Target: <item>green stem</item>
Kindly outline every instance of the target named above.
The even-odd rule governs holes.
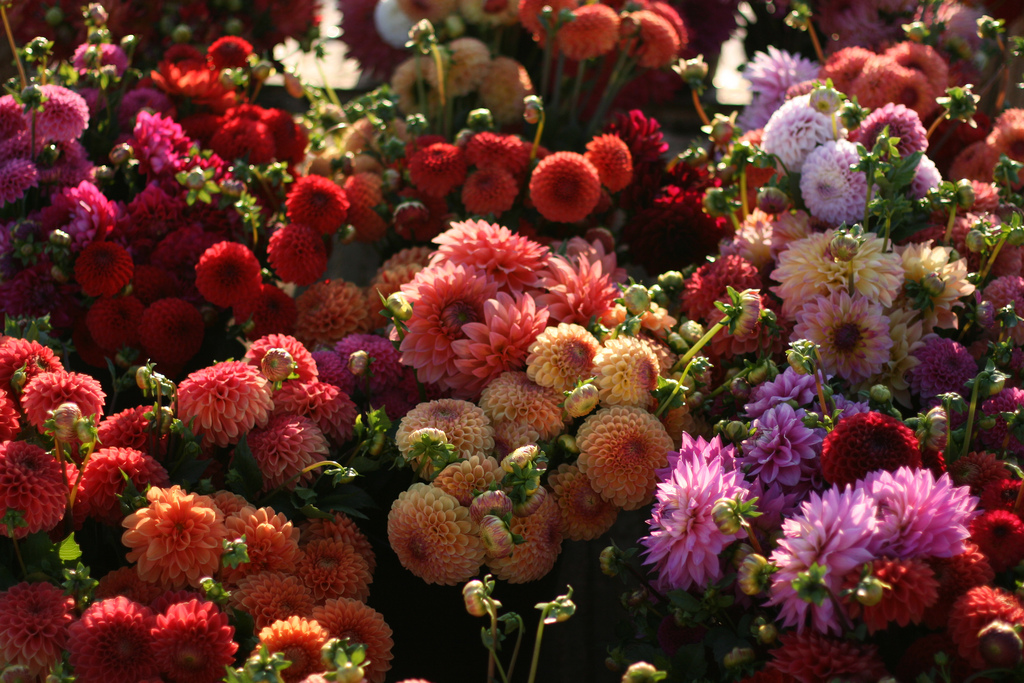
[[[553,53],[553,48],[555,37],[555,31],[553,26],[549,25],[545,27],[546,38],[542,66],[542,78],[540,94],[543,98],[547,98],[550,78],[551,65]]]
[[[25,89],[28,85],[28,80],[21,61],[6,12],[5,5],[0,1],[0,18],[2,20],[7,38],[10,46],[11,52],[16,64],[22,89]]]
[[[518,626],[516,643],[513,650],[508,671],[508,676],[511,681],[520,650],[520,649],[525,628],[522,618],[517,614],[513,613],[517,621]]]
[[[27,569],[22,555],[18,543],[13,525],[8,525],[8,532],[12,542],[17,560],[23,577],[27,577]]]
[[[571,121],[575,121],[577,112],[578,104],[582,88],[583,78],[587,65],[590,60],[585,60],[578,63],[577,68],[577,72],[575,77],[571,95],[569,110],[569,116]]]
[[[978,391],[980,383],[976,377],[972,391],[971,398],[968,411],[968,415],[965,430],[965,434],[961,452],[961,457],[965,457],[969,451],[970,442],[978,395]]]
[[[628,76],[635,61],[629,61],[628,51],[623,49],[614,68],[604,93],[588,129],[588,136],[592,136],[603,123],[608,110],[618,93],[628,80]]]
[[[978,284],[982,284],[990,271],[998,255],[1006,241],[1008,236],[1008,232],[1003,232],[990,257],[987,261],[982,271],[979,275]]]
[[[539,657],[545,623],[545,620],[550,610],[550,604],[542,612],[537,630],[529,675],[527,683],[534,683],[539,662]]]
[[[951,238],[956,216],[956,204],[954,203],[951,207],[942,243],[946,245],[950,243]]]
[[[947,115],[944,114],[937,117],[936,119],[931,125],[927,131],[926,135],[926,139],[930,140],[931,137],[938,128],[941,123],[945,120]]]
[[[540,118],[534,138],[530,153],[530,160],[531,162],[536,159],[537,150],[539,146],[543,132],[546,119],[546,109],[541,109],[540,114]]]
[[[726,326],[727,317],[717,323],[709,330],[705,334],[679,361],[679,363],[689,363],[695,357],[702,347],[708,343],[718,332]]]
[[[750,210],[748,198],[748,189],[746,168],[744,165],[744,169],[740,171],[739,178],[741,203],[743,219],[745,220],[750,213]]]
[[[324,71],[321,59],[316,59],[316,64],[318,72],[323,83],[323,89],[331,103],[340,108],[342,107],[342,103],[333,88],[329,85],[328,80]]]
[[[889,248],[889,244],[891,227],[891,215],[887,214],[886,218],[884,234],[882,252],[887,252]]]
[[[565,58],[565,53],[560,51],[556,65],[555,76],[553,87],[552,111],[557,120],[559,112],[559,108],[561,97],[562,88],[561,86],[564,72]]]
[[[869,214],[869,207],[872,196],[873,188],[873,164],[869,163],[865,174],[868,182],[866,197],[864,208],[863,227],[866,232],[868,230]]]

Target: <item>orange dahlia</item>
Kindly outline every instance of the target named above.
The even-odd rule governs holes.
[[[530,354],[527,359],[527,374],[531,380],[544,387],[550,387],[559,392],[571,389],[577,382],[592,376],[594,358],[601,346],[594,336],[582,326],[570,323],[561,323],[554,327],[549,327],[541,333],[529,348]]]
[[[540,579],[552,569],[560,552],[563,538],[561,531],[562,520],[559,508],[552,496],[545,496],[538,509],[526,517],[513,517],[510,527],[511,533],[521,536],[525,539],[523,543],[515,545],[511,555],[498,559],[493,558],[488,560],[488,566],[497,578],[513,583],[523,583]]]
[[[394,265],[387,268],[382,266],[369,284],[367,297],[369,305],[379,304],[381,298],[386,299],[393,293],[400,290],[402,286],[412,281],[416,274],[423,269],[424,265],[416,263]]]
[[[313,618],[335,638],[348,639],[350,644],[360,643],[366,646],[367,663],[363,666],[365,678],[369,683],[383,683],[386,673],[391,667],[393,641],[392,631],[380,613],[357,600],[338,598],[327,600],[323,605],[315,607],[313,611]]]
[[[333,539],[312,540],[304,546],[302,555],[298,562],[296,573],[310,589],[316,602],[320,603],[328,599],[342,597],[365,601],[369,594],[369,585],[373,579],[366,561],[354,547],[341,540]]]
[[[351,283],[340,280],[324,280],[311,286],[296,299],[298,315],[295,325],[295,335],[302,343],[311,348],[321,345],[330,346],[350,334],[367,332],[374,323],[362,289]]]
[[[551,387],[542,387],[530,380],[526,372],[510,371],[497,376],[484,390],[479,400],[479,405],[492,423],[509,422],[524,424],[537,431],[541,439],[548,440],[557,436],[565,425],[565,416],[561,407],[563,396],[561,392]]]
[[[498,216],[511,209],[518,194],[518,186],[513,175],[504,169],[495,167],[480,169],[469,176],[462,188],[461,199],[468,212],[475,215],[484,215],[491,214]]]
[[[209,495],[215,506],[219,509],[226,519],[229,516],[238,513],[246,508],[251,508],[252,504],[244,497],[226,490],[219,490]]]
[[[476,494],[490,489],[492,484],[501,482],[504,477],[504,473],[499,463],[494,457],[475,455],[467,459],[452,463],[439,473],[433,481],[433,485],[456,498],[460,505],[468,508]]]
[[[652,398],[651,391],[657,388],[657,382],[660,366],[657,356],[640,339],[624,336],[613,339],[608,339],[594,357],[594,369],[602,403],[606,405],[623,405],[643,407],[650,405]]]
[[[309,617],[315,604],[312,594],[299,577],[281,572],[265,571],[242,578],[231,592],[231,602],[234,607],[251,615],[254,619],[255,627],[261,629],[279,620],[283,620],[292,616]]]
[[[514,59],[504,56],[499,56],[492,60],[487,76],[481,84],[478,91],[482,104],[491,111],[496,123],[501,126],[515,123],[521,119],[525,110],[524,98],[534,93],[534,87],[526,68]]]
[[[361,532],[355,522],[342,512],[335,512],[332,519],[317,518],[308,520],[301,525],[300,530],[301,534],[300,541],[306,543],[319,539],[330,539],[343,541],[354,548],[366,561],[371,574],[376,569],[376,557],[371,544],[366,535]]]
[[[329,633],[314,620],[296,616],[292,616],[286,619],[277,621],[261,629],[258,636],[259,640],[253,654],[259,652],[261,646],[265,646],[270,653],[279,652],[292,664],[280,672],[281,678],[287,683],[297,683],[308,675],[325,672],[325,665],[321,658],[321,650],[329,638]]]
[[[615,305],[614,301],[621,293],[612,280],[612,271],[608,270],[600,260],[593,262],[583,255],[572,257],[554,257],[549,260],[548,267],[541,275],[541,287],[545,292],[536,297],[538,305],[548,308],[551,323],[562,322],[587,325],[594,316],[600,316]]]
[[[271,508],[266,507],[257,509],[247,508],[226,518],[225,523],[230,538],[238,539],[244,535],[249,561],[234,567],[223,567],[221,574],[222,580],[235,584],[242,578],[265,570],[289,572],[293,570],[299,554],[299,530],[281,513],[277,513]]]
[[[605,533],[614,523],[617,518],[618,508],[595,492],[586,476],[581,473],[576,465],[561,464],[554,473],[549,476],[548,483],[553,492],[560,512],[562,533],[570,540],[591,540]]]
[[[531,200],[544,218],[554,222],[574,223],[583,219],[596,207],[601,195],[601,185],[598,172],[594,165],[582,155],[572,152],[556,152],[544,158],[533,171],[529,186]]]
[[[575,19],[564,24],[559,28],[556,38],[559,49],[571,60],[580,61],[596,58],[612,51],[618,41],[620,19],[618,13],[608,5],[601,3],[583,5],[572,10]]]
[[[581,451],[577,463],[581,472],[587,476],[593,488],[605,499],[626,510],[636,510],[651,501],[657,482],[656,470],[667,466],[667,454],[672,448],[672,441],[659,420],[646,411],[634,407],[617,406],[603,409],[587,418],[577,433],[577,444]]]
[[[650,10],[641,10],[627,15],[620,25],[620,34],[624,43],[623,48],[628,50],[638,61],[639,66],[645,68],[658,69],[668,65],[675,60],[680,48],[679,36],[670,22],[663,17]]]
[[[633,174],[632,158],[628,147],[624,141],[616,135],[608,134],[597,136],[587,143],[585,156],[597,169],[601,183],[611,192],[617,192],[623,189],[632,182]],[[589,5],[586,7],[597,7],[603,5]]]
[[[392,505],[388,518],[388,535],[390,544],[404,567],[428,583],[447,585],[454,585],[468,580],[477,574],[484,560],[484,547],[476,533],[476,526],[470,518],[468,509],[460,505],[456,498],[431,485],[417,483],[399,495]]]
[[[408,455],[412,447],[411,434],[423,428],[435,428],[443,431],[458,456],[464,459],[474,455],[486,456],[494,446],[493,428],[483,410],[470,402],[456,399],[438,399],[433,401],[419,404],[405,415],[395,435],[396,444],[403,454]],[[424,463],[421,474],[429,478],[433,472],[432,463]],[[415,466],[419,467],[418,460]]]
[[[496,133],[488,131],[483,131],[472,136],[465,147],[466,156],[469,163],[481,169],[490,168],[501,168],[507,170],[518,180],[523,179],[530,163],[530,155],[531,145],[517,136]]]
[[[139,575],[143,580],[159,584],[167,588],[178,588],[188,585],[198,587],[202,578],[215,575],[219,568],[223,540],[229,537],[221,513],[210,498],[193,493],[186,493],[176,485],[169,488],[151,487],[147,493],[149,505],[126,517],[121,523],[126,530],[122,536],[122,542],[129,550],[127,556],[128,562],[136,562]]]
[[[269,491],[279,486],[294,489],[296,485],[312,480],[314,471],[304,471],[310,466],[326,458],[329,449],[327,442],[319,427],[310,418],[288,413],[273,415],[264,427],[255,428],[248,434],[247,442],[263,476],[264,491]]]
[[[527,424],[503,421],[494,425],[494,437],[495,443],[494,454],[499,460],[518,448],[528,445],[536,445],[540,439],[540,434]]]
[[[21,582],[0,594],[0,660],[9,665],[27,667],[31,678],[35,676],[45,677],[53,665],[59,661],[68,641],[68,628],[74,619],[74,598],[66,595],[61,589],[45,582],[33,583]]]
[[[274,406],[270,384],[255,367],[239,361],[226,361],[191,373],[178,387],[178,417],[186,424],[191,424],[194,431],[203,436],[204,444],[222,446],[237,443],[245,433],[257,425],[265,425]]]

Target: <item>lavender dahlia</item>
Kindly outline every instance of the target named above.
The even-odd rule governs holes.
[[[754,423],[755,434],[743,442],[743,456],[737,459],[748,475],[759,477],[766,485],[776,481],[785,486],[794,486],[803,478],[808,478],[811,469],[809,461],[814,460],[821,443],[821,437],[802,423],[803,410],[795,410],[786,402],[765,411]]]

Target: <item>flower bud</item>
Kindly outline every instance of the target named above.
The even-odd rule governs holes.
[[[732,420],[727,423],[722,431],[724,438],[735,443],[746,439],[749,435],[749,430],[746,424],[740,421]]]
[[[726,669],[731,669],[740,667],[753,661],[756,655],[753,649],[749,647],[739,646],[735,646],[732,650],[725,655],[723,659],[723,664]]]
[[[280,347],[276,347],[268,350],[261,360],[261,371],[268,380],[272,382],[280,382],[285,380],[290,376],[297,366],[292,356],[286,349]]]
[[[830,242],[829,247],[829,251],[835,261],[844,262],[849,262],[856,256],[859,250],[860,242],[856,237],[847,233],[837,233]]]
[[[729,383],[729,390],[731,395],[741,400],[749,397],[751,390],[751,385],[744,377],[736,377]]]
[[[64,22],[64,18],[65,16],[63,11],[60,7],[55,5],[49,8],[44,15],[44,19],[49,26],[54,27],[58,26]]]
[[[790,205],[790,200],[787,194],[777,187],[771,186],[763,186],[758,190],[757,197],[757,207],[762,211],[769,214],[777,214],[786,210]]]
[[[941,276],[933,272],[925,275],[921,281],[921,288],[931,297],[937,297],[945,291],[946,287],[946,283]]]
[[[679,75],[686,81],[703,81],[707,76],[709,72],[709,65],[704,61],[703,55],[699,55],[695,58],[689,59],[684,62],[681,69],[678,70]]]
[[[722,498],[715,503],[712,509],[712,517],[717,527],[723,534],[730,535],[736,534],[740,532],[742,528],[742,520],[736,509],[735,501],[727,498]]]
[[[956,194],[957,204],[959,208],[966,209],[972,208],[976,200],[976,194],[972,182],[966,179],[962,179],[957,182],[956,189]]]
[[[744,594],[754,596],[767,589],[769,574],[766,570],[770,567],[768,560],[762,555],[755,553],[750,553],[743,561],[738,570],[737,577],[737,583]]]
[[[802,375],[808,375],[814,373],[814,364],[805,356],[794,350],[787,351],[787,361],[790,367],[792,367],[797,374]]]
[[[173,42],[181,44],[190,42],[193,34],[191,27],[186,24],[179,24],[171,31],[171,38]]]
[[[235,179],[229,179],[222,182],[220,187],[222,195],[234,199],[240,197],[245,189],[245,185],[242,181]]]
[[[188,173],[185,182],[186,187],[191,190],[198,190],[203,188],[206,182],[205,176],[202,170],[196,169]]]
[[[485,585],[479,580],[474,579],[468,582],[463,588],[462,592],[467,612],[473,616],[482,617],[487,615],[486,598],[487,598]]]
[[[776,625],[769,623],[758,625],[756,634],[760,643],[767,645],[774,643],[777,639],[779,634]]]
[[[140,390],[147,391],[150,384],[152,374],[147,366],[140,366],[137,370],[135,375],[136,383]]]
[[[517,517],[527,517],[536,512],[543,503],[547,496],[547,490],[542,487],[538,487],[528,499],[521,503],[515,504],[513,508],[513,515]]]
[[[113,147],[108,156],[109,160],[116,165],[120,165],[129,160],[132,156],[133,150],[131,146],[126,143],[122,143]]]
[[[681,290],[685,283],[685,281],[681,273],[678,271],[673,270],[660,274],[656,282],[664,289],[668,291]]]
[[[517,466],[520,470],[524,470],[531,464],[538,454],[539,450],[535,445],[530,444],[516,449],[507,455],[501,462],[502,469],[507,473],[513,473]]]
[[[286,92],[292,97],[298,99],[304,97],[304,87],[300,79],[292,73],[284,73],[284,83]]]
[[[978,632],[978,650],[989,667],[1010,669],[1018,665],[1022,658],[1022,641],[1020,636],[1012,625],[1004,621],[994,620]]]
[[[485,515],[481,521],[479,527],[480,537],[488,556],[495,559],[507,557],[512,554],[514,547],[511,533],[505,522],[499,517],[492,515]]]
[[[624,291],[622,296],[626,310],[631,315],[638,316],[649,310],[651,302],[651,298],[647,290],[643,285],[637,284],[632,284]]]
[[[75,424],[75,437],[83,444],[89,444],[94,442],[96,437],[94,431],[93,426],[90,420],[80,419]]]
[[[266,81],[274,72],[273,66],[270,62],[263,60],[258,63],[252,70],[252,76],[256,81],[261,82]]]
[[[364,375],[367,371],[370,365],[370,358],[368,354],[365,350],[357,350],[350,354],[347,365],[348,369],[354,376],[359,377]]]
[[[892,394],[889,388],[881,384],[872,385],[869,391],[869,396],[871,400],[877,403],[887,403],[892,400]]]
[[[1005,376],[1001,374],[983,376],[985,380],[978,380],[984,382],[981,388],[983,390],[987,390],[987,397],[993,397],[1002,392],[1005,386]]]
[[[393,315],[396,320],[404,322],[409,320],[412,316],[413,312],[412,307],[405,295],[401,292],[394,292],[386,299],[386,309]]]
[[[812,89],[809,98],[809,102],[810,106],[821,114],[832,115],[838,111],[842,103],[842,99],[838,91],[833,88],[826,86],[819,86]]]
[[[568,414],[574,418],[585,416],[594,410],[598,404],[600,396],[600,392],[596,385],[590,383],[579,385],[565,399],[564,406]]]
[[[610,577],[616,577],[619,573],[619,563],[622,557],[621,551],[613,545],[604,548],[601,552],[599,558],[599,562],[602,573]]]
[[[578,455],[580,452],[576,438],[570,434],[561,434],[557,441],[558,446],[567,452],[573,455]]]
[[[704,328],[697,321],[689,320],[679,326],[679,334],[686,343],[693,344],[700,340],[705,333]]]
[[[73,402],[66,402],[59,405],[53,412],[53,417],[55,430],[54,435],[54,439],[64,442],[70,442],[75,436],[75,430],[78,420],[82,417],[82,413],[78,405]]]
[[[986,241],[984,233],[982,231],[975,229],[971,229],[965,237],[965,243],[967,250],[973,253],[978,253],[984,250],[986,245]]]
[[[658,679],[654,677],[659,673],[656,667],[646,662],[634,662],[628,667],[621,680],[621,683],[654,683]]]
[[[478,525],[486,515],[493,515],[499,517],[504,517],[512,513],[513,504],[507,493],[501,490],[485,491],[474,497],[469,506],[470,516]]]
[[[739,311],[733,322],[732,334],[736,337],[742,339],[750,336],[753,332],[759,319],[762,308],[759,291],[754,289],[746,289],[739,294]]]
[[[543,113],[543,104],[541,99],[534,95],[524,97],[524,119],[528,124],[535,125],[539,122]]]
[[[492,112],[486,108],[479,108],[471,111],[467,117],[467,127],[476,132],[485,131],[494,129],[494,121]]]
[[[916,21],[903,25],[904,32],[908,40],[917,43],[923,43],[925,39],[929,36],[930,32],[927,26],[922,21]]]
[[[935,406],[927,412],[919,422],[915,435],[923,448],[938,451],[943,451],[946,445],[947,437],[947,417],[945,409],[940,406]]]
[[[52,245],[60,247],[68,247],[71,243],[71,238],[69,234],[63,230],[59,229],[55,229],[50,234],[48,238],[49,241]]]
[[[884,596],[885,587],[877,577],[873,576],[869,576],[859,582],[855,590],[854,595],[855,600],[862,605],[869,607],[878,605]]]

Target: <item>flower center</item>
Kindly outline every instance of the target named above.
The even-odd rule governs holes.
[[[855,349],[863,336],[862,332],[857,324],[850,322],[845,322],[835,328],[833,336],[833,346],[839,351],[848,353]]]
[[[178,652],[177,658],[179,667],[186,669],[198,669],[202,664],[202,658],[201,653],[197,647],[193,644],[185,644]]]
[[[443,309],[440,316],[440,322],[444,333],[448,336],[453,337],[457,337],[461,336],[461,327],[467,323],[477,321],[477,317],[473,307],[464,301],[457,301],[450,304]]]

